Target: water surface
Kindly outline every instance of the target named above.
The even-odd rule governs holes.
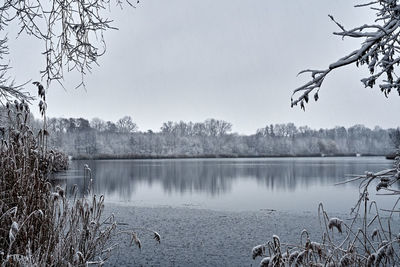
[[[85,191],[89,180],[84,178],[84,164],[88,164],[91,169],[93,178],[93,191],[97,194],[104,194],[107,201],[121,203],[128,205],[188,207],[236,211],[268,209],[291,211],[316,211],[319,202],[323,202],[327,210],[335,212],[348,212],[351,205],[359,198],[358,182],[335,186],[334,184],[346,180],[346,174],[362,174],[366,171],[373,172],[392,167],[392,162],[382,157],[369,157],[345,158],[268,158],[246,159],[174,159],[152,160],[117,160],[71,161],[70,170],[57,175],[56,182],[69,188],[76,184],[81,192]],[[376,196],[375,190],[371,190],[371,199],[378,199],[381,206],[389,207],[394,201],[388,197]]]

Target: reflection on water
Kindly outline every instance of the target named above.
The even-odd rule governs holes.
[[[58,174],[56,182],[68,187],[77,184],[82,193],[85,186],[83,176],[84,164],[88,164],[92,171],[94,193],[106,195],[106,200],[129,203],[136,205],[198,206],[202,208],[233,210],[278,209],[287,210],[314,210],[321,200],[333,211],[348,211],[349,203],[353,203],[358,195],[358,183],[336,186],[332,185],[345,179],[345,174],[359,174],[367,171],[375,171],[391,167],[391,162],[383,158],[373,158],[291,158],[269,159],[195,159],[173,160],[115,160],[73,161],[68,172]]]

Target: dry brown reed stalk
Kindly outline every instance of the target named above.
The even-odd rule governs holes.
[[[34,253],[50,243],[45,241],[50,240],[52,220],[50,207],[52,202],[51,193],[51,186],[45,178],[56,167],[52,164],[58,159],[63,158],[58,153],[53,151],[45,154],[40,154],[37,138],[29,126],[29,106],[24,102],[16,102],[12,105],[7,103],[6,109],[8,121],[7,128],[2,128],[0,139],[0,209],[1,213],[0,226],[0,261],[2,265],[13,264],[21,260],[26,251]]]
[[[375,173],[367,172],[363,175],[350,176],[352,178],[342,183],[359,181],[360,196],[351,213],[352,217],[349,223],[335,217],[329,217],[321,202],[318,208],[318,214],[322,235],[320,243],[311,240],[310,235],[306,230],[301,231],[300,244],[281,244],[278,237],[273,236],[273,240],[253,248],[252,253],[253,259],[263,257],[259,266],[396,266],[400,264],[400,236],[398,224],[393,225],[393,215],[400,212],[399,206],[400,198],[400,190],[391,188],[400,181],[400,158],[397,157],[393,168]],[[369,200],[369,191],[375,181],[377,185],[373,189],[379,192],[384,192],[378,194],[394,196],[395,200],[391,210],[379,209],[377,203]],[[303,235],[307,239],[303,245]],[[385,216],[380,215],[384,212]]]
[[[6,106],[8,122],[7,127],[0,129],[0,251],[0,266],[53,265],[77,265],[93,259],[97,255],[101,255],[102,250],[112,231],[115,227],[115,223],[105,227],[100,219],[104,204],[104,199],[94,197],[90,200],[84,199],[75,199],[70,205],[63,190],[57,186],[54,191],[48,180],[49,174],[54,171],[67,168],[68,159],[64,154],[52,150],[48,151],[44,150],[39,136],[35,135],[29,126],[29,106],[24,102],[16,102]]]
[[[6,127],[0,128],[0,266],[75,266],[102,265],[115,247],[109,244],[110,237],[115,233],[117,225],[113,215],[103,219],[104,197],[93,195],[91,191],[92,176],[90,168],[85,166],[85,180],[89,179],[88,193],[83,197],[77,197],[76,186],[72,191],[72,195],[68,198],[64,189],[58,186],[53,187],[48,179],[51,173],[68,168],[68,157],[64,154],[47,148],[46,123],[36,136],[29,126],[29,107],[26,102],[17,102],[6,105],[7,120]],[[39,94],[42,100],[40,108],[44,118],[46,109],[44,91],[41,92],[40,84],[36,84],[39,89]],[[152,230],[154,240],[160,243],[160,235]],[[140,243],[134,230],[128,232]]]

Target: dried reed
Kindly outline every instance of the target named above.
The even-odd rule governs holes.
[[[393,168],[375,173],[367,172],[363,175],[352,176],[345,183],[359,181],[360,197],[352,209],[352,218],[349,223],[334,217],[329,217],[322,204],[319,205],[318,214],[322,232],[321,243],[312,241],[308,232],[303,230],[300,236],[300,244],[286,244],[275,241],[280,239],[274,236],[273,240],[253,248],[252,253],[252,258],[263,257],[259,266],[397,266],[400,262],[399,252],[400,248],[400,234],[394,232],[396,227],[393,227],[393,215],[399,212],[400,190],[392,188],[400,179],[400,158],[397,157]],[[396,198],[392,209],[388,210],[378,208],[377,202],[368,200],[369,191],[373,181],[377,181],[377,185],[374,189],[384,195],[390,195]],[[380,212],[386,212],[387,217],[382,216]],[[306,235],[306,243],[301,242]]]
[[[103,219],[104,197],[91,194],[89,186],[89,197],[77,198],[76,186],[72,191],[72,195],[68,198],[64,189],[58,186],[53,187],[48,178],[52,172],[67,168],[68,158],[62,153],[47,149],[47,138],[46,123],[36,136],[29,126],[30,107],[24,102],[16,102],[6,106],[7,120],[6,127],[0,128],[0,258],[0,266],[85,266],[91,264],[102,265],[109,256],[114,246],[110,246],[109,242],[110,238],[115,232],[117,225],[113,215]],[[40,106],[42,115],[45,116],[46,105],[43,94]],[[155,240],[160,242],[160,236],[157,232],[153,232]],[[90,167],[85,167],[85,173],[91,178]],[[134,232],[135,240],[139,240]]]

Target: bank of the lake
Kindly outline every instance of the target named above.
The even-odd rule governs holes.
[[[324,154],[318,153],[313,154],[267,154],[263,155],[245,154],[198,154],[194,155],[190,154],[188,155],[184,154],[164,155],[142,154],[88,154],[69,156],[73,160],[130,160],[153,159],[202,159],[231,158],[236,158],[240,159],[251,158],[295,158],[322,157],[375,157],[379,156],[383,157],[388,155],[382,154],[370,154],[348,153]]]

